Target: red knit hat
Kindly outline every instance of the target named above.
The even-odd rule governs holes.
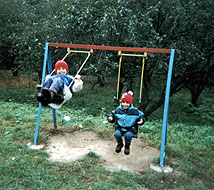
[[[120,102],[122,103],[122,101],[126,101],[127,102],[131,105],[132,105],[132,97],[133,93],[131,91],[123,93],[122,97]]]
[[[57,73],[57,69],[60,67],[64,67],[68,73],[69,71],[68,66],[66,62],[62,60],[60,60],[56,62],[55,67],[55,73]]]

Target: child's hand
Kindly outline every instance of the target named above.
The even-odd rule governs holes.
[[[76,75],[75,78],[75,79],[80,80],[81,76],[80,75]]]
[[[143,119],[139,119],[141,120],[136,123],[139,124],[139,125],[143,123]]]
[[[106,119],[108,119],[108,121],[112,121],[113,119],[114,118],[110,116]]]

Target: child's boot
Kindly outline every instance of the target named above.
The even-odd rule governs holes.
[[[51,101],[52,101],[55,93],[51,90],[50,91],[51,97]]]
[[[42,93],[39,92],[37,96],[37,100],[38,102],[42,102],[44,99]]]
[[[130,144],[125,144],[125,148],[124,152],[127,156],[130,152]]]
[[[121,152],[122,146],[123,148],[123,143],[118,143],[116,147],[115,152],[117,153]]]
[[[42,85],[37,85],[36,88],[38,93],[42,92],[41,91]]]
[[[54,94],[55,93],[47,88],[43,88],[42,90],[42,94],[43,94],[45,100],[48,104],[52,102]]]

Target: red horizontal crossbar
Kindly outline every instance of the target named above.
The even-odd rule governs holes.
[[[123,47],[107,46],[90,45],[76,44],[72,44],[56,43],[49,43],[48,45],[52,47],[57,47],[74,48],[90,49],[97,50],[105,50],[120,51],[137,52],[142,52],[159,53],[171,53],[171,49],[165,49],[149,48],[141,48],[127,47]]]

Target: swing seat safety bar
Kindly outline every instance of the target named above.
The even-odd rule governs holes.
[[[122,51],[118,51],[118,55],[121,56],[128,56],[141,57],[146,57],[146,55],[144,53],[143,55],[139,54],[125,54],[120,52]],[[146,53],[146,52],[145,51],[145,53]]]
[[[91,51],[86,51],[74,50],[70,50],[70,48],[67,48],[67,53],[62,60],[63,60],[69,55],[72,53],[87,53],[85,54],[93,53],[93,49],[89,50]]]

